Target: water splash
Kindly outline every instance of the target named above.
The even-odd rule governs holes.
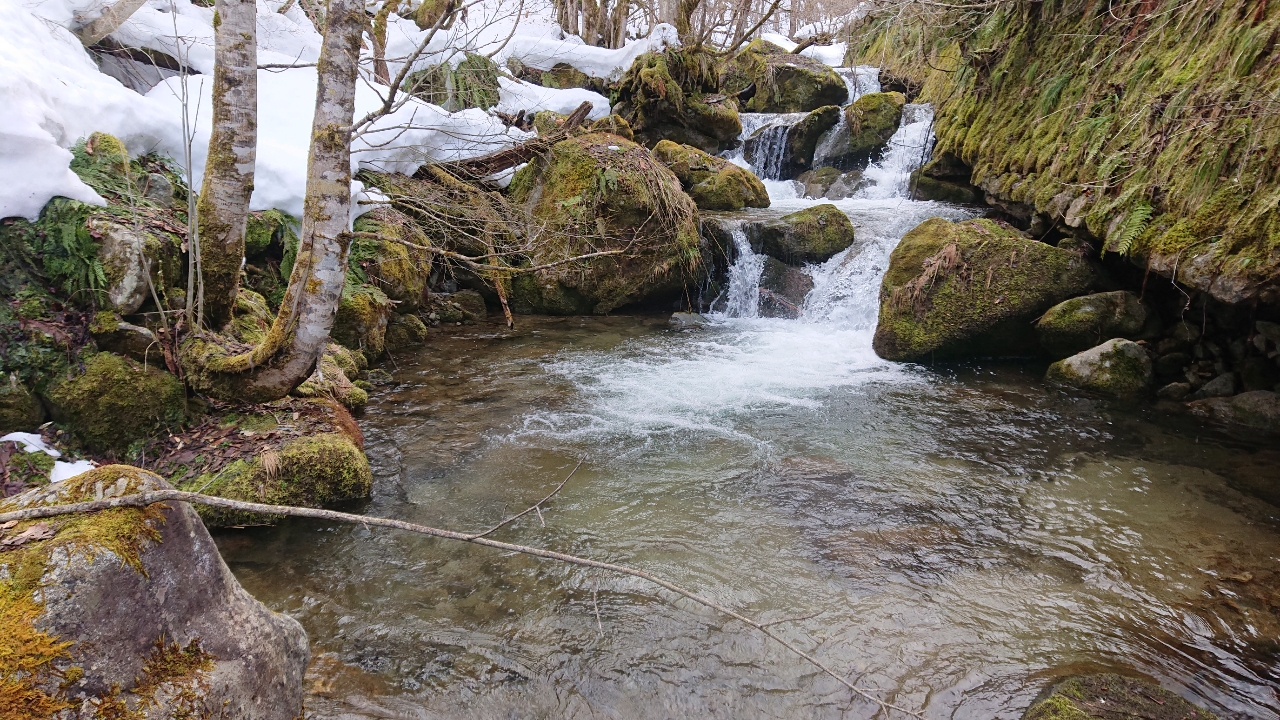
[[[927,104],[910,104],[905,106],[899,128],[891,138],[881,159],[867,168],[862,175],[869,182],[857,195],[862,198],[875,199],[905,198],[909,196],[910,175],[927,161],[934,140],[932,106]]]
[[[729,287],[725,295],[724,306],[720,311],[723,316],[733,318],[759,318],[759,285],[764,265],[764,256],[755,254],[743,229],[740,225],[730,231],[736,252],[736,257],[729,269]]]

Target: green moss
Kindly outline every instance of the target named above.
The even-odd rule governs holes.
[[[341,298],[331,335],[334,341],[352,350],[363,352],[370,360],[380,357],[385,350],[385,336],[387,324],[391,311],[390,299],[380,289],[367,285],[347,286]]]
[[[519,292],[534,312],[579,312],[585,306],[600,314],[661,292],[679,292],[700,262],[695,204],[680,188],[678,179],[642,147],[614,135],[591,133],[558,142],[547,155],[534,161],[527,177],[518,177],[510,190],[512,201],[523,205],[532,217],[546,228],[542,242],[528,258],[535,265],[576,255],[627,247],[626,255],[599,257],[581,264],[568,264],[536,273],[537,281],[524,281]]]
[[[1119,337],[1134,339],[1143,331],[1148,313],[1137,296],[1124,290],[1083,296],[1067,300],[1052,307],[1036,322],[1036,330],[1043,348],[1052,356],[1060,358],[1094,347],[1107,340]]]
[[[1243,0],[1183,5],[1167,0],[1110,13],[1094,12],[1085,0],[1063,0],[1042,5],[1012,6],[988,13],[914,11],[877,19],[850,45],[850,62],[874,59],[888,71],[920,80],[922,98],[936,105],[936,153],[949,153],[973,168],[972,182],[999,196],[1029,204],[1051,221],[1061,218],[1062,206],[1054,201],[1065,191],[1070,199],[1088,187],[1081,215],[1070,225],[1106,241],[1109,250],[1124,251],[1135,264],[1171,276],[1176,266],[1181,281],[1231,303],[1272,295],[1280,272],[1280,137],[1267,130],[1269,111],[1261,100],[1280,92],[1280,73],[1259,70],[1258,61],[1280,24],[1280,9]]]
[[[1151,363],[1144,350],[1134,343],[1119,338],[1051,364],[1046,374],[1046,380],[1114,397],[1131,398],[1143,396],[1150,391],[1153,380]]]
[[[753,245],[759,245],[763,252],[790,264],[814,263],[823,262],[853,244],[855,237],[855,230],[847,215],[832,204],[821,204],[792,213],[748,230]]]
[[[292,217],[278,210],[269,210],[250,213],[248,218],[245,237],[245,256],[251,258],[265,253],[274,242],[283,244],[286,234],[294,233],[293,227],[297,223]]]
[[[385,345],[388,352],[399,352],[420,346],[426,341],[428,334],[427,328],[420,318],[411,314],[398,314],[393,316],[388,325],[386,336]]]
[[[971,354],[1008,355],[1035,351],[1036,342],[1030,321],[1056,303],[1087,290],[1095,278],[1092,268],[1077,254],[1028,239],[1013,230],[986,219],[954,223],[935,217],[911,230],[893,251],[881,288],[879,322],[873,344],[878,355],[892,361]]]
[[[594,133],[607,133],[619,136],[627,140],[634,141],[634,132],[629,123],[623,118],[615,113],[592,123],[589,130]]]
[[[323,507],[367,497],[371,491],[372,476],[368,461],[361,449],[344,433],[325,433],[288,441],[277,450],[257,457],[250,461],[238,460],[217,472],[199,476],[183,484],[182,489],[192,490],[205,487],[203,492],[217,496],[252,502],[310,507]],[[219,508],[199,507],[198,511],[205,523],[214,527],[278,522],[278,517],[243,513]]]
[[[1070,677],[1058,683],[1047,696],[1033,704],[1023,716],[1024,720],[1090,720],[1097,717],[1143,718],[1147,720],[1216,720],[1216,716],[1194,705],[1177,695],[1150,681],[1108,673]]]
[[[91,450],[122,453],[132,442],[148,437],[157,430],[179,426],[186,417],[186,393],[182,382],[168,373],[153,367],[146,367],[118,355],[101,352],[88,357],[82,374],[59,381],[49,389],[48,398],[55,409],[55,418],[62,422]]]
[[[819,108],[811,112],[789,130],[787,136],[788,157],[790,158],[793,173],[803,172],[811,167],[817,144],[822,135],[836,125],[839,120],[841,110],[836,104]]]
[[[231,333],[237,340],[252,345],[259,344],[265,340],[274,320],[274,315],[264,297],[250,289],[241,287],[238,291],[234,314],[230,325]]]
[[[615,111],[629,123],[638,141],[651,146],[663,138],[695,146],[707,152],[718,152],[732,146],[742,130],[736,102],[720,92],[719,74],[723,61],[700,47],[640,55],[617,84]]]
[[[17,380],[16,374],[12,374],[6,379],[0,379],[0,436],[16,431],[29,432],[37,428],[43,421],[44,413],[39,401],[28,388]]]
[[[843,155],[860,162],[864,162],[880,151],[887,143],[899,126],[902,110],[906,102],[905,96],[897,92],[866,93],[845,109],[845,119],[849,129],[849,144]]]
[[[653,149],[653,156],[671,170],[680,181],[683,188],[690,194],[698,208],[706,210],[739,210],[745,207],[768,207],[769,201],[768,194],[760,180],[752,173],[724,159],[707,154],[692,146],[678,144],[668,140],[661,140]]]
[[[754,83],[755,92],[743,109],[748,112],[809,112],[825,106],[842,105],[847,98],[847,90],[842,79],[829,66],[805,56],[788,53],[781,48],[758,38],[746,46],[726,65],[721,78],[721,86],[725,93],[739,93]]]
[[[426,102],[437,105],[451,112],[472,108],[489,109],[499,102],[498,66],[489,58],[483,55],[468,52],[455,67],[445,63],[411,73],[404,80],[403,89]]]
[[[541,110],[534,114],[533,121],[533,125],[539,136],[544,137],[553,133],[560,127],[567,118],[567,115],[548,110]]]

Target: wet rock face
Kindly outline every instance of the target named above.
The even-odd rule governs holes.
[[[1217,720],[1216,716],[1198,707],[1151,681],[1107,673],[1069,677],[1059,682],[1033,704],[1023,716],[1023,720],[1086,720],[1105,717],[1144,718],[1148,720]]]
[[[1126,291],[1115,291],[1082,296],[1070,299],[1051,307],[1035,325],[1043,349],[1053,358],[1063,358],[1097,345],[1103,341],[1115,338],[1136,339],[1148,323],[1149,313],[1136,294]]]
[[[933,218],[911,230],[893,251],[881,288],[879,321],[872,346],[881,358],[900,361],[973,355],[998,356],[1033,354],[1039,349],[1031,322],[1054,304],[1088,291],[1096,279],[1095,271],[1080,255],[1027,238],[1019,232],[986,219],[956,222]]]
[[[852,245],[855,240],[854,227],[846,215],[832,204],[824,204],[796,212],[774,220],[751,223],[744,226],[744,230],[755,252],[769,255],[785,263],[793,265],[823,262]]]
[[[0,671],[13,681],[11,698],[40,717],[220,717],[260,720],[290,720],[302,715],[302,677],[310,657],[305,634],[298,622],[272,612],[248,595],[231,574],[193,509],[182,502],[41,521],[26,521],[5,531],[6,547],[0,554],[0,616],[5,626],[0,636]],[[50,504],[60,504],[168,487],[159,477],[133,467],[113,465],[0,502],[0,511]],[[27,541],[14,541],[26,532]]]
[[[789,164],[789,176],[793,177],[797,174],[804,172],[812,167],[816,148],[820,138],[838,122],[840,114],[840,107],[832,105],[820,108],[811,112],[804,118],[789,129],[787,133],[787,152]]]
[[[759,282],[759,313],[761,317],[798,318],[801,314],[805,298],[814,286],[812,278],[797,268],[791,267],[772,257],[766,257]]]
[[[1192,414],[1224,424],[1241,426],[1276,434],[1280,434],[1280,393],[1258,390],[1245,392],[1229,397],[1211,397],[1190,402],[1187,407]]]
[[[863,167],[880,156],[888,142],[899,127],[906,102],[905,96],[898,92],[867,93],[843,110],[848,134],[847,143],[827,157],[825,161],[843,169]]]
[[[739,210],[745,207],[769,207],[769,197],[763,184],[753,173],[722,158],[710,155],[692,146],[678,144],[668,140],[662,140],[653,149],[653,155],[674,173],[700,210]]]
[[[1054,363],[1049,368],[1046,377],[1049,381],[1117,398],[1137,399],[1143,397],[1151,390],[1154,380],[1150,359],[1141,346],[1129,340],[1113,339],[1093,348]]]

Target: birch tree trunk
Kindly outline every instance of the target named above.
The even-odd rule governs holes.
[[[201,268],[204,284],[204,312],[209,326],[217,330],[228,322],[235,304],[245,247],[245,232],[250,199],[253,191],[257,137],[257,85],[256,0],[217,0],[215,15],[215,63],[212,96],[212,132],[197,210],[201,237]]]
[[[318,83],[309,157],[307,183],[299,249],[282,304],[266,340],[248,352],[231,355],[222,344],[206,335],[195,336],[183,345],[183,363],[189,385],[213,396],[247,402],[265,402],[283,397],[311,376],[328,341],[345,282],[350,241],[351,127],[353,122],[359,50],[365,20],[363,0],[329,0],[325,33],[317,69]]]

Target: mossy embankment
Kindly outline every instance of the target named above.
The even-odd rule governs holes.
[[[1280,5],[1243,0],[1139,0],[1107,3],[1094,0],[1020,1],[991,7],[909,6],[904,12],[873,16],[855,31],[847,61],[879,65],[891,75],[909,78],[920,86],[920,99],[936,105],[936,157],[953,157],[971,167],[970,180],[994,202],[1041,234],[1064,233],[1087,237],[1138,264],[1226,302],[1280,302],[1280,134],[1274,131],[1280,82]]]

